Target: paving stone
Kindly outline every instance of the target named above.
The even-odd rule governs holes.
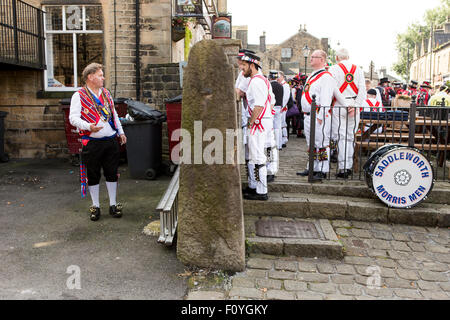
[[[268,300],[295,300],[296,295],[294,293],[281,290],[269,290],[266,294]]]
[[[275,289],[279,289],[279,291],[282,287],[282,281],[278,280],[268,279],[257,279],[256,282],[257,288]]]
[[[427,299],[434,300],[448,300],[450,296],[443,292],[442,292],[424,291],[421,291],[422,295]]]
[[[434,253],[442,253],[447,254],[449,253],[449,249],[445,247],[438,245],[425,244],[424,246],[426,250],[427,250]]]
[[[353,247],[345,247],[345,254],[348,256],[364,256],[365,254],[365,249]]]
[[[406,233],[411,231],[410,226],[401,224],[395,224],[391,227],[393,228],[393,232],[400,233]]]
[[[357,296],[362,294],[362,291],[360,287],[353,284],[341,284],[338,286],[340,291],[343,295],[346,295]]]
[[[284,283],[284,288],[288,291],[307,291],[307,284],[308,283],[304,282],[289,280],[285,280]]]
[[[207,291],[190,291],[186,299],[187,300],[223,300],[225,299],[225,295],[223,292]]]
[[[419,280],[420,278],[417,271],[407,269],[399,268],[396,270],[399,277],[403,279],[410,280]]]
[[[450,264],[450,255],[448,254],[440,254],[436,253],[435,252],[434,257],[437,261],[445,263]]]
[[[273,265],[274,262],[271,260],[255,258],[252,258],[248,260],[247,265],[248,268],[259,269],[269,270],[272,269]]]
[[[383,249],[387,250],[391,249],[391,247],[390,242],[384,240],[376,239],[371,239],[370,241],[369,239],[372,248],[375,249]]]
[[[423,262],[423,266],[425,270],[433,271],[438,272],[446,272],[449,270],[450,270],[449,266],[443,263],[435,262]]]
[[[450,292],[450,282],[443,282],[439,284],[442,289],[443,290],[447,292]]]
[[[341,237],[349,237],[350,235],[350,231],[348,229],[342,228],[337,228],[336,230],[336,234]]]
[[[233,287],[242,287],[251,288],[255,288],[255,280],[251,278],[243,278],[239,277],[237,278],[233,278],[232,283]]]
[[[421,270],[423,271],[419,271],[420,277],[424,280],[428,281],[445,282],[449,280],[446,274],[442,273],[435,272],[426,270]]]
[[[314,263],[304,262],[299,262],[298,266],[298,270],[302,272],[317,272],[316,265]]]
[[[440,291],[440,288],[439,283],[435,282],[425,281],[421,280],[417,282],[418,286],[421,290],[436,291]]]
[[[358,275],[357,274],[354,278],[354,282],[361,285],[366,286],[368,285],[369,281],[369,277]]]
[[[331,278],[332,282],[336,284],[354,284],[355,282],[355,276],[351,275],[332,275]]]
[[[422,299],[423,297],[417,290],[411,289],[395,289],[394,292],[398,297],[410,299]]]
[[[389,259],[375,259],[375,264],[382,267],[389,268],[396,268],[398,266],[395,260]]]
[[[321,295],[317,294],[302,292],[297,292],[296,295],[296,299],[299,300],[321,300],[325,299]]]
[[[352,300],[353,300],[356,298],[353,296],[338,294],[331,294],[326,296],[325,300],[332,301]]]
[[[413,251],[418,252],[424,252],[426,251],[424,245],[420,243],[414,242],[407,242],[407,244]]]
[[[419,262],[431,262],[435,260],[435,259],[428,254],[429,253],[423,252],[411,252],[413,259],[417,260]]]
[[[408,260],[398,260],[397,262],[400,266],[401,267],[405,269],[411,269],[418,270],[422,269],[420,265],[414,261]]]
[[[403,251],[407,252],[411,251],[411,249],[405,242],[395,241],[391,241],[391,245],[393,249],[399,251]]]
[[[337,273],[347,275],[353,275],[355,272],[355,270],[353,266],[348,264],[338,264],[340,265],[336,265],[336,269]]]
[[[395,260],[403,260],[410,259],[411,255],[409,253],[396,251],[394,250],[388,250],[388,253],[389,257]]]
[[[369,269],[371,267],[365,266],[355,266],[355,268],[358,274],[365,276],[369,276],[372,275],[372,274]]]
[[[358,238],[361,238],[368,239],[372,238],[372,234],[368,230],[364,229],[352,229],[351,231],[352,235]]]
[[[273,271],[269,271],[269,278],[273,279],[284,280],[292,280],[296,279],[296,273],[291,272]]]
[[[355,299],[358,300],[363,300],[361,301],[370,300],[377,300],[377,298],[372,296],[356,296]]]
[[[328,283],[329,281],[329,276],[327,275],[316,273],[317,274],[311,273],[298,273],[297,276],[297,280],[306,282],[315,283]]]
[[[364,289],[366,293],[367,294],[374,297],[392,297],[393,295],[393,290],[388,288],[384,288],[374,289],[366,288]]]
[[[348,256],[344,258],[344,262],[348,264],[359,265],[365,265],[369,266],[373,264],[373,259],[366,257],[350,256]]]
[[[385,257],[385,258],[389,257],[389,256],[386,250],[374,249],[368,249],[367,252],[368,256],[373,257]]]
[[[388,279],[384,279],[384,284],[385,282],[386,286],[393,289],[398,288],[411,289],[416,287],[415,283],[408,280],[401,279],[387,278]]]
[[[279,260],[275,261],[275,268],[276,270],[280,270],[296,272],[297,270],[297,262],[291,261],[286,261]]]
[[[309,283],[308,288],[313,291],[316,292],[318,292],[328,294],[336,293],[336,285],[329,283]]]
[[[350,221],[342,220],[334,220],[332,221],[331,222],[332,226],[336,228],[348,228],[352,227],[352,223]]]
[[[415,234],[411,234],[410,237],[413,242],[423,243],[427,242],[428,239],[427,238],[425,234],[413,233]]]
[[[372,228],[371,223],[360,221],[352,221],[352,224],[354,228],[370,230]]]
[[[371,225],[373,230],[389,231],[390,233],[393,230],[391,226],[387,224],[376,223],[372,223],[372,225]]]
[[[374,230],[373,232],[372,230],[373,237],[377,239],[386,240],[392,240],[393,238],[392,234],[390,232],[386,231]]]
[[[426,227],[417,226],[411,225],[410,228],[411,231],[415,233],[419,233],[426,234],[427,232],[427,231]]]
[[[381,277],[384,278],[396,278],[397,276],[394,270],[392,269],[382,267],[380,268],[381,272]]]
[[[394,240],[399,241],[409,241],[410,239],[408,235],[404,233],[394,232],[393,231],[392,235],[394,239]]]
[[[237,288],[232,288],[229,293],[230,298],[231,297],[240,297],[258,299],[263,299],[263,291],[253,288],[247,288],[235,287]]]
[[[323,274],[332,274],[336,271],[335,270],[334,266],[328,263],[318,263],[317,266],[318,271]]]
[[[267,272],[266,270],[248,269],[246,272],[246,277],[253,278],[266,278],[267,276]]]

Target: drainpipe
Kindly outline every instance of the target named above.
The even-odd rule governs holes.
[[[141,92],[140,87],[140,7],[139,0],[135,0],[136,22],[135,31],[136,29],[136,100],[139,101],[140,99]]]

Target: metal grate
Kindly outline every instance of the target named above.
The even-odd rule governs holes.
[[[319,239],[320,237],[319,233],[314,223],[298,221],[284,221],[262,220],[258,220],[255,225],[256,225],[256,232],[257,236],[261,237],[278,238],[288,238],[311,239]]]

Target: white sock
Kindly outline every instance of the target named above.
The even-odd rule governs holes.
[[[117,184],[117,182],[106,182],[106,184],[108,192],[110,202],[110,206],[116,205],[117,204],[116,202]]]
[[[100,207],[99,200],[99,185],[94,185],[96,186],[90,186],[88,187],[91,197],[92,201],[92,205],[95,207],[99,208]]]

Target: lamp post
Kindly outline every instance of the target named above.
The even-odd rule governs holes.
[[[307,68],[307,60],[309,56],[310,52],[310,48],[305,44],[305,45],[302,50],[303,55],[305,59],[305,74],[306,76]]]

